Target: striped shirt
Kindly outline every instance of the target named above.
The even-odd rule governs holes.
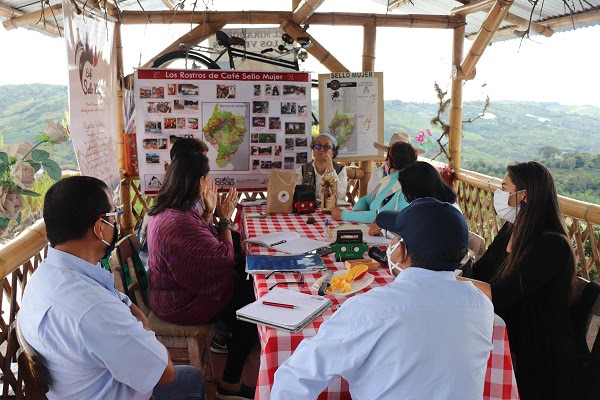
[[[187,325],[209,322],[230,300],[233,293],[232,271],[235,264],[233,245],[227,241],[219,240],[216,230],[204,221],[195,209],[186,212],[172,209],[168,209],[148,219],[149,283],[148,299],[150,308],[158,317],[172,323]]]

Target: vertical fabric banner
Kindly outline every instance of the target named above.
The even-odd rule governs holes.
[[[69,74],[70,133],[81,175],[92,176],[105,181],[114,199],[118,203],[120,177],[118,165],[117,146],[118,131],[117,120],[117,100],[116,53],[114,39],[115,25],[111,22],[103,20],[88,14],[80,15],[75,12],[71,1],[63,0],[64,22],[64,35],[66,40]]]

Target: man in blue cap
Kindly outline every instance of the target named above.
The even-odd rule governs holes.
[[[276,372],[271,400],[316,398],[337,375],[348,380],[352,399],[445,399],[478,400],[482,399],[487,362],[492,346],[493,306],[487,297],[469,282],[457,281],[453,273],[467,251],[468,230],[463,215],[451,205],[431,198],[425,198],[414,201],[402,211],[387,211],[379,214],[376,221],[379,226],[396,235],[388,255],[391,269],[396,277],[392,283],[347,300],[331,318],[321,326],[316,337],[303,340],[294,353]]]

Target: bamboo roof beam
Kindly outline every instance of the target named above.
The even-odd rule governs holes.
[[[170,0],[162,0],[163,4],[170,10],[173,10],[175,8],[175,4]]]
[[[292,17],[292,21],[297,24],[301,24],[305,22],[311,15],[313,15],[316,10],[325,0],[305,0],[303,4],[293,13]]]
[[[57,36],[58,37],[63,36],[62,29],[52,22],[47,22],[44,24],[41,20],[39,24],[33,24],[22,26],[25,27],[32,27],[46,32],[53,36]],[[10,18],[2,23],[6,23],[14,18],[20,17],[26,14],[21,11],[13,8],[0,3],[0,16]],[[40,11],[36,11],[35,13],[38,17],[34,22],[39,22]],[[14,30],[14,27],[9,28]],[[5,27],[6,30],[10,29]]]
[[[121,11],[121,20],[122,24],[145,24],[149,23],[160,24],[183,23],[194,23],[227,21],[228,24],[280,24],[282,20],[291,20],[293,15],[291,12],[279,11],[245,11],[193,13],[189,11],[146,11]],[[406,15],[394,15],[359,13],[352,13],[340,15],[339,13],[314,13],[305,21],[312,25],[338,25],[363,26],[368,23],[374,22],[376,27],[436,28],[443,29],[453,29],[463,23],[461,16],[412,14]]]
[[[35,26],[39,24],[43,25],[42,15],[47,19],[51,19],[56,14],[60,14],[62,11],[62,3],[60,3],[49,7],[45,7],[41,10],[23,14],[19,16],[15,16],[2,22],[3,27],[7,30],[11,30],[19,27],[30,26]]]
[[[516,25],[518,30],[526,30],[530,23],[529,20],[510,13],[508,13],[505,19],[509,23]],[[531,30],[536,33],[544,36],[549,37],[553,35],[554,31],[550,28],[542,24],[532,21],[531,22]]]
[[[6,17],[7,18],[11,18],[20,16],[24,14],[24,13],[11,7],[4,4],[0,3],[0,16]]]
[[[393,0],[388,2],[388,11],[391,11],[401,6],[410,2],[412,1],[410,0]]]
[[[220,22],[218,23],[207,23],[198,25],[190,31],[186,33],[152,58],[141,67],[143,68],[147,68],[158,58],[167,53],[179,50],[181,44],[196,45],[205,40],[226,25],[226,22]]]
[[[301,1],[302,0],[292,0],[292,12],[294,12],[298,7]]]
[[[312,46],[306,49],[306,50],[331,72],[349,72],[349,70],[326,49],[313,37],[306,32],[298,25],[290,21],[284,20],[279,27],[295,39],[302,36],[309,36]]]
[[[479,31],[469,52],[461,64],[458,73],[464,77],[470,79],[474,74],[476,64],[490,42],[501,23],[504,19],[514,0],[497,0],[484,21]]]
[[[488,11],[492,7],[496,0],[482,0],[477,2],[467,3],[461,6],[453,8],[451,11],[451,15],[466,15],[482,11]]]

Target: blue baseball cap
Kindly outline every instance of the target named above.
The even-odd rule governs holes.
[[[459,267],[464,254],[454,263],[448,260],[456,257],[448,257],[449,252],[462,248],[467,249],[468,243],[468,229],[465,218],[459,210],[452,205],[433,198],[422,198],[414,201],[401,211],[382,211],[376,218],[377,225],[381,228],[398,234],[404,241],[407,248],[422,260],[427,262],[433,269],[443,271],[452,271]]]
[[[319,137],[325,137],[331,140],[334,146],[334,147],[338,147],[338,143],[336,138],[328,132],[322,132],[314,138],[315,142]]]

